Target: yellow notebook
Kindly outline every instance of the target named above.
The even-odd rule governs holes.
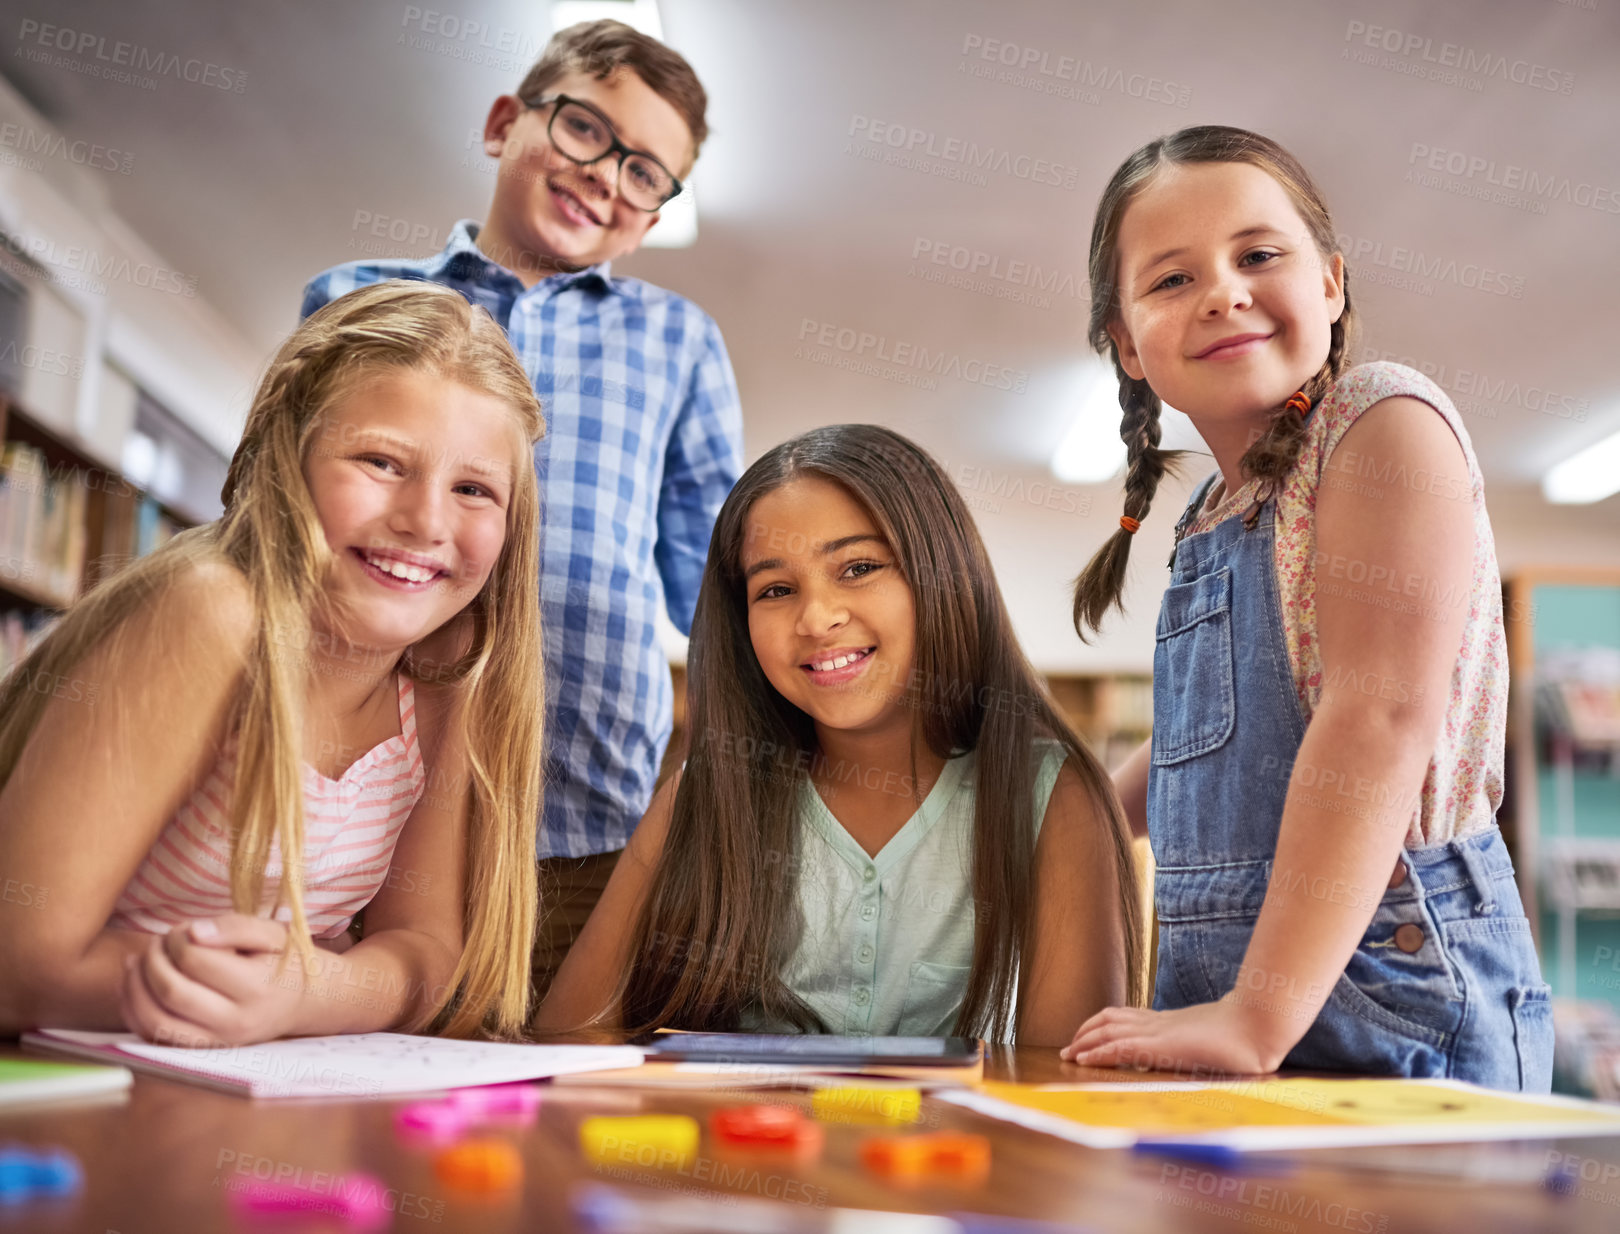
[[[1258,1150],[1432,1142],[1620,1135],[1620,1107],[1559,1096],[1520,1096],[1448,1080],[1269,1078],[1229,1083],[1144,1083],[1041,1085],[988,1082],[974,1092],[942,1094],[942,1099],[995,1117],[1096,1147],[1123,1147],[1145,1140],[1192,1141]]]

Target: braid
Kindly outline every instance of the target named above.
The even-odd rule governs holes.
[[[1124,413],[1119,434],[1127,447],[1124,514],[1138,520],[1145,518],[1162,477],[1180,457],[1181,451],[1164,451],[1159,448],[1161,402],[1146,381],[1131,380],[1114,360],[1119,380],[1119,402]],[[1097,633],[1110,606],[1123,610],[1122,595],[1133,534],[1120,527],[1090,561],[1075,583],[1073,619],[1077,634],[1086,642],[1088,632]]]
[[[1331,327],[1329,352],[1324,368],[1329,373],[1328,382],[1336,381],[1348,367],[1346,357],[1350,340],[1351,326],[1354,320],[1350,306],[1348,287],[1344,289],[1345,309]]]
[[[1274,487],[1282,482],[1294,467],[1306,438],[1305,420],[1285,404],[1275,409],[1267,429],[1250,447],[1243,457],[1241,465],[1244,474],[1267,481]],[[1329,353],[1321,369],[1303,385],[1303,392],[1313,407],[1328,391],[1346,367],[1348,330],[1342,315],[1331,327]]]

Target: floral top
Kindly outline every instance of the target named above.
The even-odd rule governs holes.
[[[1404,683],[1356,680],[1354,672],[1343,672],[1344,681],[1325,680],[1317,632],[1317,590],[1417,612],[1454,602],[1468,604],[1461,649],[1452,672],[1449,703],[1408,832],[1408,848],[1427,847],[1489,829],[1502,799],[1508,675],[1500,580],[1479,467],[1465,428],[1448,396],[1422,373],[1392,362],[1361,365],[1346,372],[1312,411],[1299,460],[1276,498],[1274,558],[1285,638],[1299,702],[1308,723],[1326,689],[1405,690]],[[1316,546],[1315,505],[1322,483],[1368,488],[1407,484],[1472,501],[1475,537],[1472,579],[1467,597],[1438,595],[1420,579],[1373,578],[1361,562],[1321,561]],[[1465,492],[1460,478],[1409,472],[1403,464],[1347,451],[1326,470],[1326,462],[1352,424],[1371,406],[1393,396],[1409,396],[1429,404],[1446,420],[1463,448],[1471,488]],[[1226,496],[1218,480],[1187,533],[1201,533],[1230,517],[1241,517],[1253,503],[1260,482],[1252,479],[1236,492]]]

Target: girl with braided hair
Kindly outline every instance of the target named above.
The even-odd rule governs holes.
[[[226,479],[221,519],[178,536],[91,590],[0,685],[0,870],[49,894],[0,902],[0,1035],[35,1026],[134,1031],[172,1045],[236,1045],[283,1036],[399,1029],[516,1035],[525,1023],[536,896],[532,858],[540,795],[542,696],[537,556],[538,492],[529,452],[543,429],[540,405],[500,326],[453,290],[398,280],[352,292],[310,316],[283,345],[262,378]],[[364,937],[349,931],[364,907]]]
[[[1495,814],[1502,797],[1507,676],[1500,585],[1478,463],[1448,396],[1416,371],[1394,364],[1348,365],[1354,315],[1329,210],[1305,169],[1276,142],[1241,129],[1200,125],[1148,144],[1125,160],[1103,194],[1092,233],[1090,341],[1114,360],[1128,457],[1122,525],[1077,580],[1073,616],[1083,638],[1120,604],[1130,544],[1174,455],[1159,448],[1162,404],[1184,410],[1213,454],[1218,470],[1197,486],[1181,519],[1156,631],[1153,735],[1114,776],[1129,820],[1152,840],[1160,933],[1153,1010],[1111,1007],[1086,1020],[1062,1055],[1077,1063],[1254,1072],[1291,1067],[1461,1079],[1503,1089],[1547,1091],[1552,1064],[1550,1004]]]

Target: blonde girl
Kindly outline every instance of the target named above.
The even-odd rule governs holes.
[[[452,291],[394,281],[350,293],[311,317],[283,344],[259,386],[226,481],[220,520],[183,534],[94,589],[0,687],[0,871],[44,890],[31,906],[0,902],[0,1033],[39,1025],[134,1031],[176,1044],[237,1044],[282,1036],[401,1028],[513,1034],[523,1025],[536,906],[532,856],[539,790],[542,702],[536,547],[538,496],[528,452],[544,428],[538,403],[499,326]],[[53,690],[64,681],[93,682],[95,690]],[[364,907],[363,937],[350,923]]]

